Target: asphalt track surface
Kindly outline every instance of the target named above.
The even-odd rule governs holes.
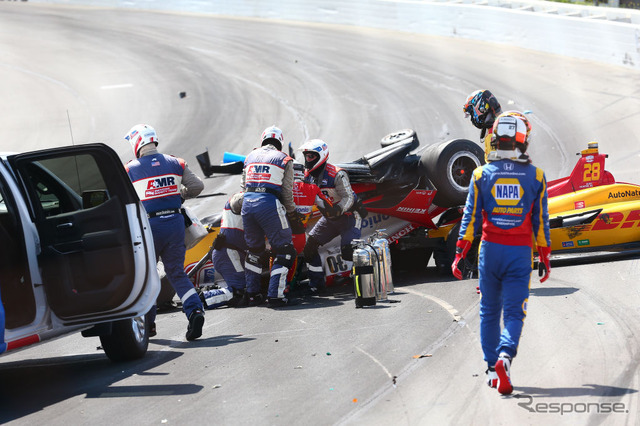
[[[331,161],[347,162],[377,148],[381,136],[401,128],[415,128],[423,145],[453,138],[477,139],[479,133],[464,119],[460,108],[467,94],[478,88],[491,88],[506,109],[530,110],[534,129],[530,154],[551,180],[569,173],[577,152],[593,139],[610,155],[607,168],[620,180],[637,182],[640,100],[638,71],[480,42],[346,27],[178,14],[60,7],[4,2],[0,4],[0,150],[18,151],[89,142],[104,142],[114,147],[126,163],[132,156],[122,137],[132,125],[145,121],[158,129],[162,151],[181,156],[200,174],[194,156],[208,148],[214,162],[220,162],[224,151],[248,153],[265,127],[277,123],[295,147],[308,138],[321,137],[331,145]],[[143,361],[114,365],[106,359],[96,338],[69,336],[0,358],[0,422],[15,424],[365,424],[369,425],[468,424],[638,424],[638,372],[640,308],[638,258],[633,256],[588,262],[554,264],[551,277],[543,286],[534,278],[520,350],[512,368],[515,396],[503,397],[486,386],[479,336],[477,280],[458,281],[437,274],[432,264],[420,274],[397,274],[394,302],[356,311],[350,287],[337,288],[326,298],[305,297],[299,306],[274,311],[265,307],[208,311],[202,339],[185,342],[186,319],[180,311],[162,313],[158,319],[158,330]],[[205,193],[231,193],[238,188],[238,177],[215,176],[206,180]],[[189,201],[200,216],[220,210],[225,196]]]

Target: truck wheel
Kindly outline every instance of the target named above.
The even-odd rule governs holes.
[[[484,151],[477,143],[464,139],[456,139],[428,146],[421,155],[419,167],[423,175],[426,175],[436,188],[437,192],[433,202],[436,206],[447,208],[465,204],[469,185],[471,181],[473,171],[484,163]]]
[[[112,334],[100,336],[101,345],[105,353],[110,360],[114,362],[120,362],[138,359],[142,357],[146,354],[149,340],[148,329],[144,315],[134,318],[117,321],[112,324]]]
[[[403,141],[409,140],[416,141],[416,147],[419,144],[417,136],[415,131],[411,129],[402,129],[404,130],[397,131],[389,134],[382,138],[380,144],[383,148],[394,144]]]

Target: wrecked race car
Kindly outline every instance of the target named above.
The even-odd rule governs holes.
[[[380,142],[381,148],[349,163],[333,163],[347,172],[353,189],[357,194],[368,214],[362,220],[362,237],[366,238],[377,231],[384,230],[390,244],[394,269],[424,269],[432,256],[439,268],[448,273],[454,254],[457,231],[473,170],[484,163],[484,152],[478,144],[465,139],[456,139],[422,147],[414,130],[406,129],[386,135]],[[351,270],[351,262],[342,259],[338,238],[319,248],[328,286],[337,278],[348,276]],[[192,274],[196,283],[212,279],[209,265],[205,264],[194,268],[197,259],[203,259],[210,248],[211,238],[206,239],[187,253],[186,270]],[[242,156],[226,153],[224,158],[233,158],[239,161],[225,162],[218,166],[211,165],[207,151],[197,157],[204,176],[210,176],[214,173],[242,173]],[[219,224],[219,215],[201,219],[214,234]],[[308,230],[320,216],[320,212],[314,209],[308,214]],[[302,169],[302,164],[296,163],[295,168],[299,173]],[[296,157],[290,145],[290,156]]]

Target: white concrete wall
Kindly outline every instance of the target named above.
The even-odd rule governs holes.
[[[30,0],[31,3],[55,3],[59,4],[176,11],[222,15],[353,25],[433,35],[478,39],[622,66],[640,69],[640,11],[607,7],[580,6],[537,0],[506,1],[502,0],[445,0],[439,1],[413,0],[49,0]]]

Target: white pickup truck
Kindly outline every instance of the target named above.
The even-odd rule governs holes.
[[[105,352],[112,361],[123,361],[143,357],[147,350],[149,334],[144,315],[154,303],[160,289],[152,236],[146,214],[116,152],[104,144],[89,144],[17,154],[0,156],[0,310],[0,354],[72,332],[82,332],[83,337],[98,336]]]

